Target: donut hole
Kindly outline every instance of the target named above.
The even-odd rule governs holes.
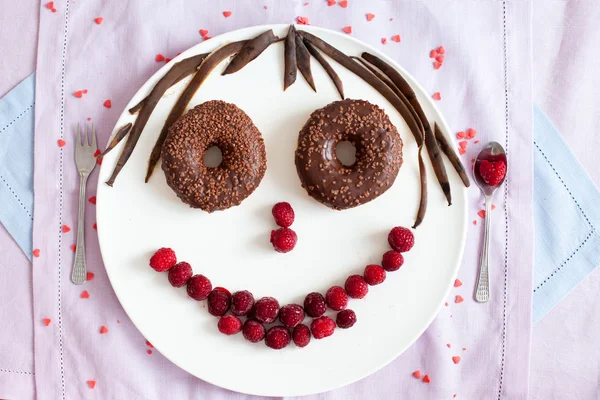
[[[345,140],[337,143],[335,151],[337,158],[343,166],[349,167],[353,165],[356,161],[356,146],[349,141]]]
[[[203,156],[203,163],[205,167],[210,168],[217,168],[222,162],[223,158],[221,149],[215,145],[211,145],[205,152]]]

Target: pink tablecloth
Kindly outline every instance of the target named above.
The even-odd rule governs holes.
[[[41,5],[36,108],[36,209],[33,246],[41,250],[33,265],[33,283],[35,347],[35,377],[38,398],[163,398],[172,397],[207,398],[240,397],[191,377],[149,348],[121,309],[106,278],[94,239],[88,241],[89,267],[96,277],[83,288],[71,285],[68,278],[72,257],[73,232],[62,234],[61,225],[73,226],[76,213],[76,174],[70,159],[74,124],[89,117],[96,122],[104,143],[119,113],[140,84],[161,65],[154,62],[155,54],[173,55],[201,40],[197,29],[208,29],[211,35],[246,26],[264,23],[291,23],[298,15],[307,16],[311,24],[338,30],[352,24],[354,36],[379,47],[402,63],[430,92],[442,92],[440,107],[455,130],[477,128],[481,142],[493,139],[507,145],[513,172],[497,202],[491,269],[494,301],[482,306],[471,300],[482,223],[472,226],[461,272],[463,286],[453,290],[448,306],[416,344],[393,363],[367,379],[329,394],[330,398],[390,398],[407,392],[416,398],[451,398],[455,393],[464,398],[527,398],[531,295],[531,125],[530,3],[518,1],[449,3],[444,1],[404,2],[393,5],[387,2],[350,2],[348,9],[321,1],[305,5],[304,1],[259,3],[197,2],[180,6],[158,2],[133,2],[107,5],[65,1],[54,1],[55,13]],[[443,67],[435,72],[427,53],[442,43],[448,52]],[[32,388],[8,387],[0,396],[30,398]],[[426,386],[410,376],[415,368],[431,375],[432,383]],[[473,188],[471,215],[475,222],[482,201]],[[468,163],[479,147],[472,142],[464,159]],[[93,219],[89,219],[88,237],[94,238]],[[14,351],[7,349],[11,362],[20,362]],[[75,90],[89,90],[81,99],[73,96]],[[396,33],[402,36],[401,44],[389,40]],[[372,22],[365,21],[367,11],[377,16]],[[91,298],[80,299],[81,290],[87,290]],[[107,335],[98,333],[102,324],[109,328]],[[220,12],[231,9],[233,15],[226,19]],[[454,355],[462,356],[459,365],[451,362]],[[109,98],[112,102],[111,110],[101,105]],[[58,148],[57,139],[66,139],[66,146]],[[461,295],[466,301],[457,305],[455,295]],[[105,18],[100,26],[93,21],[97,16]],[[46,328],[42,322],[43,317],[53,320]],[[388,45],[380,44],[381,37],[388,37]],[[88,203],[88,210],[93,216],[93,205]]]

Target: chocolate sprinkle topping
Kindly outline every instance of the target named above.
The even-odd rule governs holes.
[[[162,167],[168,184],[182,201],[194,208],[200,208],[208,212],[223,210],[238,205],[258,187],[266,171],[266,151],[261,134],[246,113],[235,105],[221,101],[213,100],[196,106],[181,117],[170,127],[162,152]],[[219,166],[213,168],[205,166],[203,158],[206,150],[215,145],[222,151],[222,161]]]
[[[310,196],[329,207],[339,210],[351,208],[368,202],[381,195],[392,186],[402,163],[402,141],[397,130],[383,110],[367,101],[347,99],[332,103],[321,109],[314,111],[299,134],[295,160],[298,174],[302,184]],[[345,139],[356,147],[356,160],[352,166],[344,166],[337,158],[336,145]]]

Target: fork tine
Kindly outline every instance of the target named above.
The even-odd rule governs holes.
[[[96,135],[95,127],[93,123],[92,124],[92,131],[91,138],[92,142],[91,145],[94,150],[98,149],[97,148]]]
[[[82,145],[84,146],[88,146],[89,144],[88,130],[88,126],[86,123],[85,128],[85,132],[83,137],[83,141]]]
[[[81,131],[80,124],[79,122],[77,126],[76,141],[77,147],[81,146]]]

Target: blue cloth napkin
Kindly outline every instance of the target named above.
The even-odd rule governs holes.
[[[533,323],[537,322],[546,314],[600,263],[600,236],[595,228],[600,225],[600,194],[572,153],[553,124],[538,106],[534,104],[534,188],[535,252],[533,307]],[[34,85],[35,79],[34,73],[0,100],[0,221],[31,260],[32,250],[33,190]]]
[[[32,254],[33,196],[33,154],[34,120],[35,72],[24,80],[0,100],[0,221],[31,261]]]
[[[600,236],[596,228],[600,226],[600,193],[564,141],[557,129],[538,106],[534,104],[534,215],[535,227],[533,315],[533,323],[538,322],[545,315],[577,285],[600,264]]]

